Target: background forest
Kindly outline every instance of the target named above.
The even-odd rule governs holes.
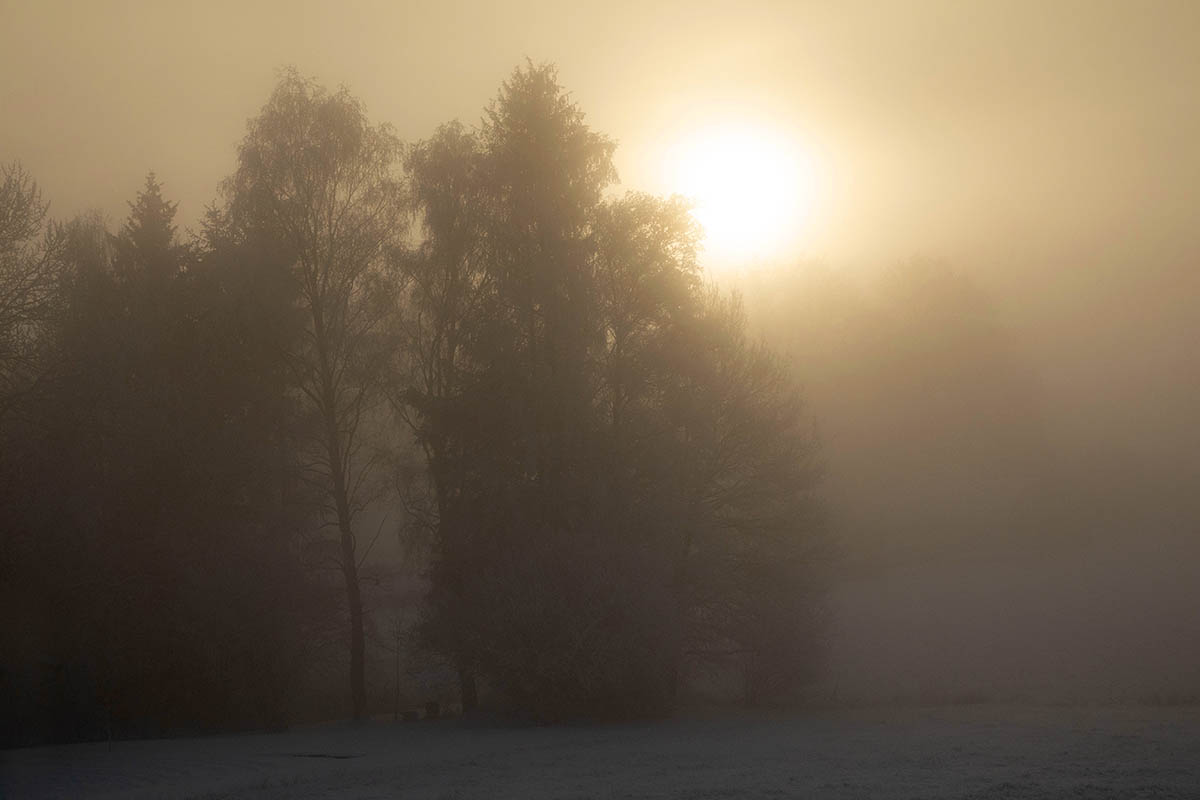
[[[792,698],[819,668],[831,539],[819,495],[821,460],[813,423],[788,365],[749,334],[741,300],[708,284],[697,265],[698,230],[683,200],[614,192],[613,141],[592,130],[546,65],[514,71],[474,129],[452,122],[417,144],[403,144],[345,89],[334,92],[287,70],[238,147],[237,164],[196,233],[179,233],[173,203],[152,172],[116,232],[96,215],[54,222],[33,178],[17,162],[5,166],[0,208],[0,545],[5,740],[8,744],[274,726],[337,715],[365,716],[440,698],[470,709],[483,701],[545,720],[667,714],[685,690],[717,674],[735,675],[740,697],[755,704]]]

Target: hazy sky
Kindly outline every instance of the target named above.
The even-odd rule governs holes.
[[[1200,225],[1200,3],[1032,2],[854,3],[558,2],[203,2],[0,2],[0,160],[21,159],[39,180],[59,217],[98,207],[117,225],[149,169],[157,170],[185,225],[195,221],[234,165],[236,144],[268,96],[281,65],[292,64],[330,86],[344,83],[408,141],[429,135],[437,124],[455,118],[474,123],[502,80],[525,58],[553,61],[594,127],[619,140],[616,161],[625,187],[668,193],[669,149],[695,130],[732,119],[752,121],[800,143],[818,166],[820,186],[799,250],[837,267],[879,267],[916,255],[939,257],[981,278],[998,295],[1003,315],[1046,356],[1045,380],[1067,386],[1059,403],[1069,406],[1083,392],[1095,407],[1119,405],[1121,410],[1085,417],[1101,428],[1120,416],[1124,431],[1162,427],[1158,437],[1177,444],[1176,422],[1190,417],[1198,382],[1188,337],[1199,336],[1192,300],[1200,291]],[[1147,398],[1163,407],[1155,414],[1139,413]]]
[[[236,143],[273,86],[277,67],[288,63],[332,86],[343,82],[365,100],[374,119],[392,122],[405,139],[421,138],[452,117],[473,123],[504,77],[525,57],[553,62],[594,126],[620,141],[616,160],[626,187],[672,192],[663,167],[668,148],[698,126],[748,116],[800,141],[820,167],[821,187],[801,248],[809,254],[844,263],[900,258],[913,253],[1012,260],[1149,247],[1167,251],[1189,244],[1199,182],[1200,4],[1061,2],[832,3],[577,2],[211,2],[69,2],[0,0],[0,160],[21,159],[40,181],[60,217],[98,206],[118,222],[148,169],[155,169],[190,223],[233,165]]]

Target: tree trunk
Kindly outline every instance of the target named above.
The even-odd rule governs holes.
[[[352,718],[357,721],[363,718],[366,704],[365,681],[363,609],[356,557],[356,543],[353,531],[350,493],[346,471],[348,467],[342,434],[339,425],[337,396],[333,383],[333,371],[328,354],[328,342],[323,314],[314,306],[313,315],[314,333],[317,349],[321,395],[321,409],[324,419],[326,445],[329,461],[332,497],[336,511],[342,554],[342,565],[346,586],[351,630],[350,653],[350,675],[352,699]]]
[[[366,704],[365,685],[363,607],[356,558],[356,545],[351,524],[349,499],[343,474],[339,471],[334,474],[333,485],[341,540],[343,569],[346,585],[351,630],[350,653],[350,673],[353,720],[363,719]]]
[[[351,630],[350,655],[350,674],[352,698],[352,712],[354,721],[363,719],[366,704],[365,689],[364,642],[363,609],[352,538],[348,538],[344,530],[342,537],[343,558],[345,563],[344,571],[346,583]]]

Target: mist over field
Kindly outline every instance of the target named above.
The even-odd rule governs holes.
[[[422,796],[589,796],[588,759],[618,773],[636,746],[657,755],[627,773],[627,788],[663,797],[740,794],[983,796],[1184,796],[1199,780],[1185,755],[1200,738],[1200,225],[1200,8],[1190,3],[383,3],[0,2],[0,746],[0,795],[61,796],[95,793],[194,796],[366,796],[380,788]],[[360,759],[339,772],[286,758]],[[1060,774],[1032,742],[1069,755]],[[817,754],[811,772],[791,764],[799,751]],[[211,782],[196,776],[240,752]]]

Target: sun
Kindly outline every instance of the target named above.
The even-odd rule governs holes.
[[[694,203],[693,214],[704,230],[704,261],[726,268],[781,257],[799,245],[818,193],[812,162],[798,142],[766,127],[746,125],[723,125],[703,128],[681,139],[668,153],[668,179],[674,191],[687,197]]]

